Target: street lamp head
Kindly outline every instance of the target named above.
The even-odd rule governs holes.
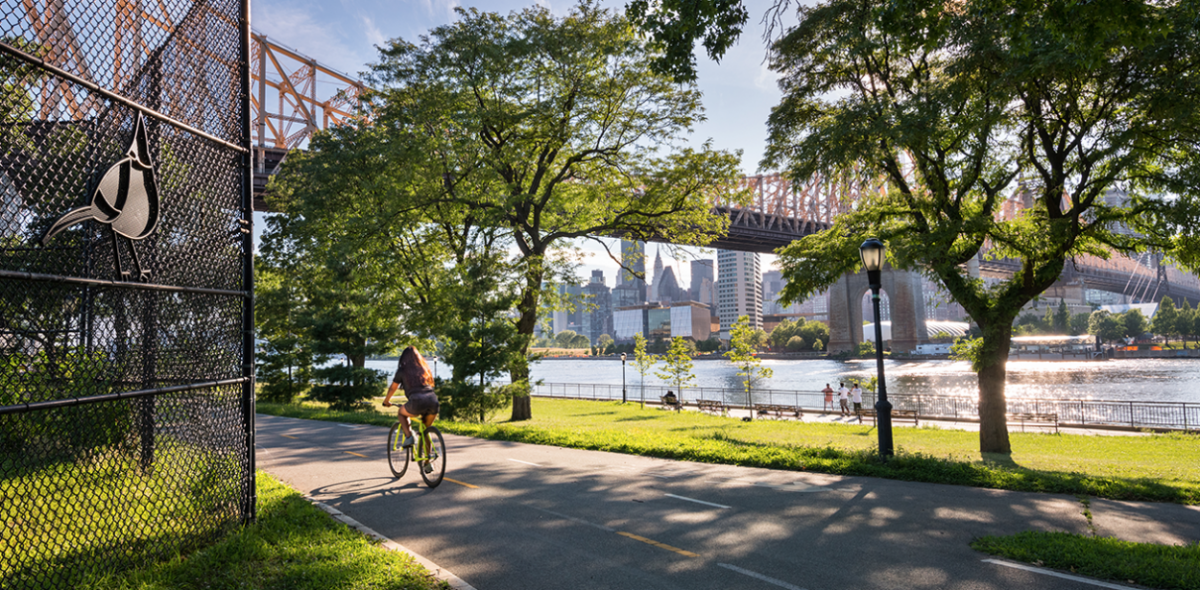
[[[868,281],[873,289],[878,289],[880,282],[880,274],[884,258],[885,245],[882,241],[876,238],[869,238],[860,245],[860,252],[861,260],[868,274]]]
[[[626,361],[626,353],[621,353],[620,358],[623,363]]]

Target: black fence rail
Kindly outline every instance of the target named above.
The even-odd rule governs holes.
[[[1183,402],[1121,401],[1095,400],[1037,400],[1009,399],[1007,412],[1015,414],[1055,415],[1059,425],[1091,428],[1187,430],[1200,431],[1200,404]],[[687,405],[702,401],[721,401],[725,407],[749,408],[753,405],[786,405],[810,412],[824,410],[824,393],[817,391],[789,390],[752,390],[750,398],[743,389],[724,388],[688,387],[681,391],[660,384],[626,388],[625,400],[635,402],[659,403],[662,395],[672,390]],[[978,420],[978,404],[975,398],[956,396],[891,394],[888,399],[896,410],[914,410],[918,417],[936,420]],[[534,387],[534,396],[600,400],[622,400],[622,388],[616,385],[544,383]],[[864,407],[872,407],[876,401],[873,392],[863,392]]]
[[[254,518],[253,389],[253,290],[249,94],[249,17],[247,0],[163,0],[155,2],[96,0],[88,2],[4,2],[0,15],[0,588],[72,588],[203,544]]]

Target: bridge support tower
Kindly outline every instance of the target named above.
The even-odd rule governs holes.
[[[898,352],[907,352],[915,349],[918,344],[928,342],[922,278],[918,273],[885,268],[881,275],[882,290],[888,295],[891,320],[891,349]],[[829,300],[830,340],[827,347],[830,352],[852,351],[863,339],[863,321],[862,302],[864,293],[870,291],[865,271],[854,274],[846,274],[829,289]]]

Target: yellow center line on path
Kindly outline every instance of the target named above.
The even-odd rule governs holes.
[[[617,534],[639,541],[682,555],[689,557],[699,557],[698,554],[668,545],[634,534],[622,531],[617,531]]]
[[[365,458],[370,458],[365,455],[349,451],[342,451],[345,453],[353,455],[358,457]]]
[[[469,488],[473,489],[477,489],[480,487],[478,486],[459,481],[449,478],[443,478],[443,479],[450,482]]]
[[[297,437],[289,435],[284,434],[280,434],[280,436],[291,439],[295,440],[299,440]]]

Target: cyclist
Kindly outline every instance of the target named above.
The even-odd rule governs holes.
[[[413,446],[414,440],[408,418],[420,418],[427,427],[433,424],[439,410],[439,402],[433,388],[434,383],[433,374],[425,360],[415,347],[409,345],[400,355],[397,370],[382,405],[391,408],[390,400],[398,387],[403,387],[408,400],[404,405],[398,408],[398,418],[405,436],[403,447]]]

